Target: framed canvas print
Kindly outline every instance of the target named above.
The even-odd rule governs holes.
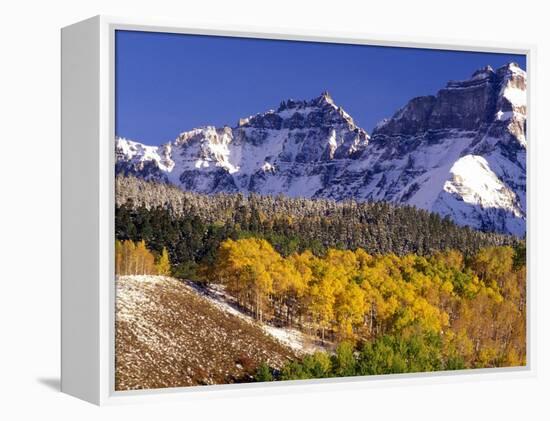
[[[198,28],[97,17],[62,29],[62,391],[96,403],[212,394],[299,390],[347,385],[374,385],[381,378],[397,382],[438,381],[445,374],[466,377],[523,375],[532,371],[528,267],[528,157],[532,47],[419,43],[415,40],[385,40],[346,34],[256,32],[243,28]]]

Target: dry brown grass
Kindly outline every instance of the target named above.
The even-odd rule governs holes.
[[[261,362],[266,362],[273,367],[280,367],[287,359],[295,357],[291,349],[284,346],[266,333],[258,326],[221,310],[184,283],[171,278],[151,277],[124,277],[117,280],[116,361],[115,390],[128,390],[242,382],[251,380],[250,376]]]

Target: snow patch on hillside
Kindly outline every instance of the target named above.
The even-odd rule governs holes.
[[[506,86],[503,90],[502,95],[512,103],[516,107],[526,106],[527,102],[527,95],[525,90],[510,86]]]
[[[421,177],[413,180],[420,186],[416,193],[409,199],[408,204],[424,209],[431,210],[440,192],[449,176],[451,168],[463,151],[471,141],[471,137],[466,136],[451,137],[442,142],[440,145],[434,145],[427,149],[419,150],[415,155],[415,163],[419,167],[428,169]]]
[[[508,210],[518,217],[522,216],[521,211],[516,208],[517,198],[514,192],[505,185],[496,175],[491,169],[486,159],[480,156],[466,155],[457,161],[451,169],[452,179],[447,181],[444,186],[444,190],[449,193],[458,195],[464,202],[479,205],[484,208],[500,208]]]
[[[291,348],[295,351],[301,353],[314,353],[312,352],[323,350],[321,347],[319,347],[307,344],[307,345],[303,334],[299,331],[295,329],[287,328],[278,328],[273,326],[267,325],[263,325],[263,330],[283,344]]]
[[[323,347],[313,344],[314,340],[303,333],[296,329],[285,327],[277,327],[260,322],[240,310],[236,304],[234,298],[226,292],[224,286],[213,284],[206,287],[198,285],[189,280],[185,283],[199,293],[213,305],[223,312],[236,316],[245,321],[252,324],[260,325],[263,331],[284,345],[301,354],[308,354],[323,350]]]

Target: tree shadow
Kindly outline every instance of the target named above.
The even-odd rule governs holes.
[[[37,382],[45,386],[54,391],[59,392],[60,392],[61,388],[61,385],[60,378],[56,377],[46,377],[44,378],[37,378]]]

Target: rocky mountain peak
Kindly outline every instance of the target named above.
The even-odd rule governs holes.
[[[312,105],[323,106],[331,106],[336,107],[336,106],[332,97],[331,96],[328,91],[325,91],[321,93],[321,95],[311,101]]]
[[[512,74],[521,76],[526,77],[526,71],[521,68],[518,64],[514,62],[510,62],[498,68],[496,72],[499,76],[501,76],[505,74]]]
[[[487,65],[475,71],[472,75],[470,79],[481,79],[488,78],[492,77],[495,73],[493,69],[490,65]]]
[[[288,99],[281,102],[275,113],[281,113],[285,111],[292,110],[303,110],[307,108],[339,108],[335,105],[334,101],[328,91],[323,91],[319,96],[314,98],[310,100],[300,100]]]
[[[475,71],[469,79],[461,80],[452,80],[447,83],[446,89],[465,89],[478,87],[483,86],[497,82],[497,74],[490,65],[481,68]]]
[[[516,89],[516,93],[515,98],[510,98],[512,105],[519,106],[523,105],[526,101],[526,97],[525,93],[527,88],[527,73],[515,63],[512,62],[497,69],[496,73],[501,85],[501,94],[505,94],[505,90]]]
[[[239,120],[238,128],[248,128],[282,130],[280,129],[298,130],[327,128],[344,128],[348,130],[361,132],[363,136],[368,136],[365,131],[356,126],[352,117],[341,107],[337,105],[329,93],[325,91],[318,96],[310,100],[299,100],[289,99],[282,101],[276,110],[272,110]]]
[[[499,112],[511,111],[520,107],[524,101],[526,85],[525,80],[525,73],[516,63],[510,63],[494,71],[489,65],[474,72],[469,80],[449,81],[444,89],[440,90],[435,96],[426,96],[414,98],[390,118],[379,124],[373,132],[373,138],[377,135],[412,135],[431,130],[454,129],[471,131],[492,123]],[[500,100],[502,96],[509,98],[505,101]],[[516,104],[516,108],[511,105],[510,100]]]

